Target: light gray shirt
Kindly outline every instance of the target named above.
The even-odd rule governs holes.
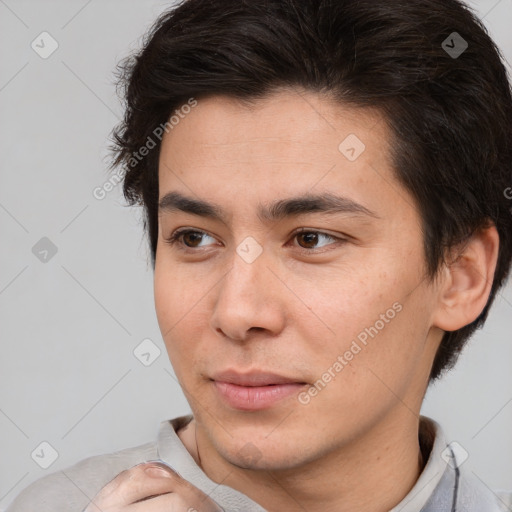
[[[156,442],[151,442],[116,452],[87,458],[70,467],[50,474],[34,482],[22,491],[5,512],[83,512],[95,495],[122,471],[144,462],[152,460],[163,462],[214,500],[227,512],[265,512],[262,507],[241,493],[225,485],[219,485],[210,479],[196,463],[181,441],[176,432],[190,422],[193,417],[189,415],[161,422]],[[464,468],[462,458],[456,446],[446,444],[442,431],[438,424],[423,416],[420,440],[430,453],[426,466],[412,490],[391,512],[512,512],[511,493],[494,493],[475,476]]]

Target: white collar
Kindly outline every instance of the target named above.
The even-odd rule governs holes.
[[[417,512],[422,510],[440,482],[445,472],[454,469],[450,467],[446,460],[449,460],[447,456],[451,452],[447,446],[444,434],[439,424],[433,420],[424,416],[420,416],[421,427],[420,430],[427,438],[433,439],[433,443],[428,460],[420,476],[411,490],[402,501],[388,512]],[[423,442],[429,442],[428,439]]]

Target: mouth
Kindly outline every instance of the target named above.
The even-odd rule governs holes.
[[[241,373],[233,371],[226,371],[214,375],[211,379],[217,394],[222,401],[232,408],[240,410],[251,411],[260,410],[269,408],[277,403],[298,393],[307,383],[298,379],[291,378],[268,372],[259,372]]]

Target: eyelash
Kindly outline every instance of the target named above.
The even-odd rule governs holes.
[[[179,229],[172,233],[170,237],[165,238],[165,242],[171,246],[181,245],[177,249],[187,252],[197,252],[196,249],[202,249],[187,246],[182,244],[182,236],[189,233],[195,233],[202,234],[214,237],[208,233],[204,231],[193,229],[188,229]],[[315,234],[322,235],[335,240],[337,244],[341,244],[347,241],[346,239],[334,236],[320,231],[312,230],[305,228],[301,228],[293,233],[291,238],[294,238],[300,234]],[[325,248],[315,249],[309,249],[302,247],[296,247],[300,251],[306,253],[317,253],[326,252]]]

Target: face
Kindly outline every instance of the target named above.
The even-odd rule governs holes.
[[[198,431],[222,458],[241,467],[279,469],[296,467],[348,446],[372,432],[417,420],[412,411],[419,410],[434,353],[441,336],[431,321],[436,297],[433,285],[426,280],[420,219],[413,200],[392,174],[389,130],[378,114],[349,108],[313,93],[280,90],[248,107],[222,96],[201,100],[162,140],[159,168],[159,229],[154,279],[157,317],[169,357],[195,416]]]

